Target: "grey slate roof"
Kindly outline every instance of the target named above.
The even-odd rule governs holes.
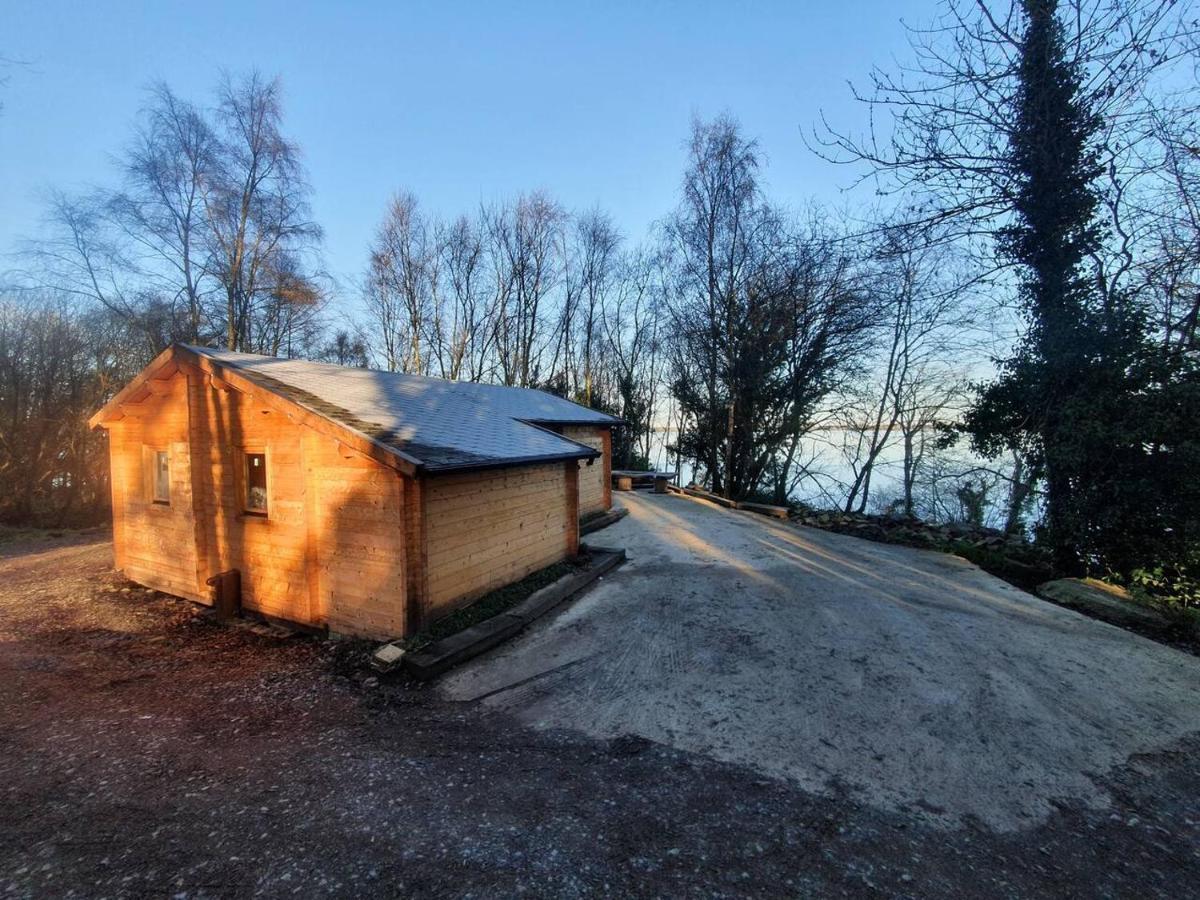
[[[596,450],[545,430],[541,425],[619,425],[616,418],[537,390],[455,381],[184,345],[187,349],[341,425],[365,435],[396,450],[423,469],[430,472],[596,457]]]

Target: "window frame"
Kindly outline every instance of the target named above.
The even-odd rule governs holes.
[[[171,455],[169,449],[151,448],[151,473],[150,496],[152,503],[164,506],[171,506],[171,492],[170,475]],[[160,497],[159,490],[159,465],[160,457],[164,463],[165,479],[164,492]]]
[[[141,500],[152,509],[162,509],[171,507],[171,480],[170,470],[172,453],[169,445],[144,443],[141,446]],[[160,455],[164,455],[166,462],[166,493],[160,497],[158,490],[158,463]]]
[[[271,504],[270,499],[270,468],[269,455],[265,447],[245,447],[241,449],[240,482],[240,499],[241,513],[245,516],[261,519],[268,518]],[[261,508],[252,506],[250,500],[251,481],[250,477],[251,461],[252,457],[262,457],[263,477],[264,503]]]

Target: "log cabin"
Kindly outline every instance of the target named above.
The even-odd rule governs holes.
[[[228,570],[240,572],[242,608],[260,615],[334,633],[379,639],[405,636],[486,593],[579,552],[579,519],[611,508],[611,430],[620,420],[538,390],[453,381],[174,344],[91,418],[91,425],[107,430],[110,457],[115,566],[134,582],[197,602],[212,603],[208,580]]]

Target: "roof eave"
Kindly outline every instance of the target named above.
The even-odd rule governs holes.
[[[179,350],[178,345],[173,344],[160,353],[136,376],[88,419],[89,428],[101,427],[120,413],[120,407],[126,403],[166,366],[172,362],[177,361]]]
[[[608,417],[604,421],[590,420],[543,418],[521,418],[516,420],[532,425],[543,426],[570,426],[585,427],[589,426],[600,427],[623,426],[627,424],[625,420],[605,414],[600,414]]]
[[[430,475],[452,474],[482,471],[579,460],[599,458],[603,454],[591,448],[584,448],[586,452],[553,455],[549,456],[543,455],[489,459],[459,464],[433,465],[428,463],[424,468],[424,473]]]

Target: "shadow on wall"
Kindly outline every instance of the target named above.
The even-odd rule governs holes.
[[[405,633],[405,571],[404,484],[400,473],[355,454],[332,438],[295,423],[284,412],[258,404],[251,396],[209,385],[193,375],[190,397],[192,420],[192,466],[199,580],[232,568],[242,572],[243,606],[250,611],[303,624],[325,625],[334,631],[389,637]],[[262,453],[267,471],[267,507],[265,515],[247,509],[247,457]]]

